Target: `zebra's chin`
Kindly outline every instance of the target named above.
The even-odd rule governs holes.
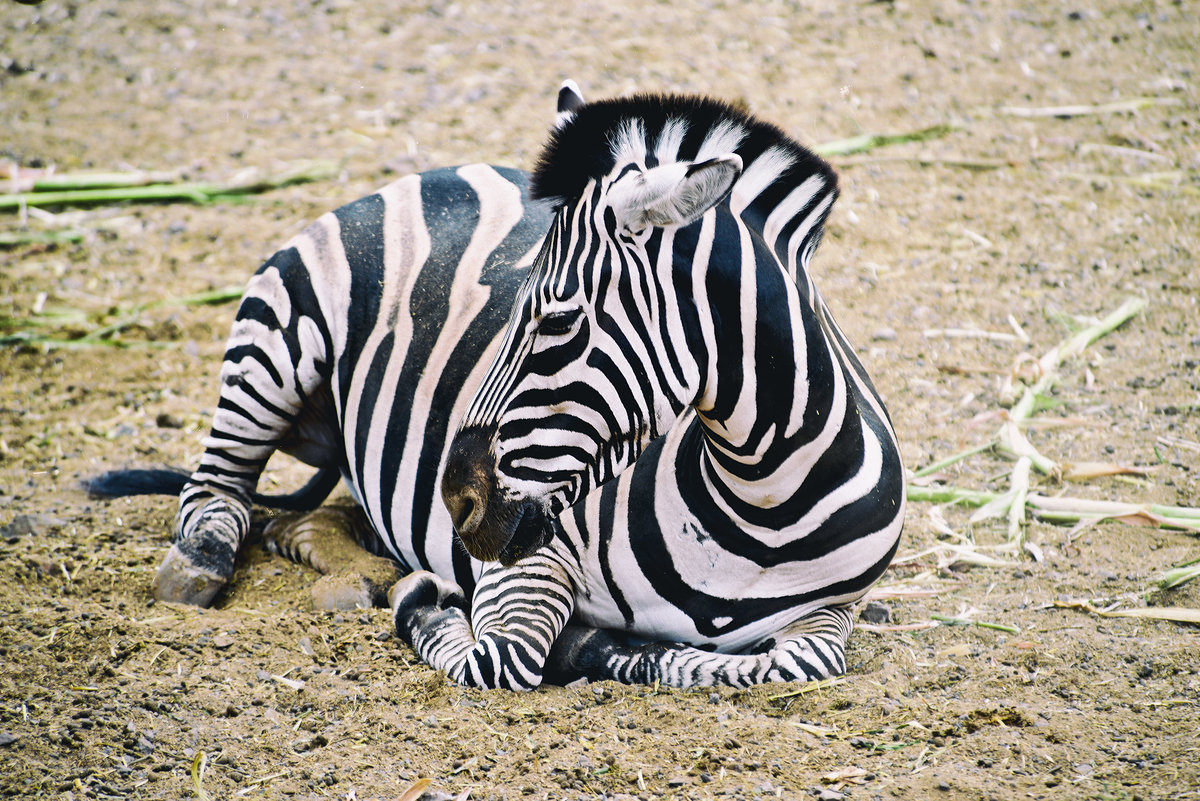
[[[506,566],[512,565],[548,544],[553,536],[553,519],[547,516],[541,506],[531,502],[526,502],[521,505],[519,517],[516,521],[512,534],[508,541],[500,550],[497,560]]]
[[[506,566],[511,566],[549,543],[554,534],[554,519],[548,516],[540,504],[529,500],[506,503],[502,509],[494,502],[490,505],[489,514],[478,527],[469,532],[457,531],[460,542],[471,556],[485,562],[497,561]]]

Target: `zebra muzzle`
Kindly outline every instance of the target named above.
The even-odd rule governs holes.
[[[453,442],[441,481],[441,493],[457,534],[470,556],[485,561],[499,561],[508,566],[546,544],[553,533],[553,522],[537,500],[506,497],[498,484],[491,448],[491,431],[480,426],[461,430]]]

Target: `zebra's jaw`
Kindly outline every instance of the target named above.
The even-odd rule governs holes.
[[[553,518],[549,517],[540,504],[532,501],[503,501],[494,492],[489,500],[486,514],[471,515],[471,519],[479,519],[472,525],[456,526],[456,533],[469,555],[486,562],[497,561],[506,566],[510,566],[549,543],[554,533]]]
[[[553,521],[539,505],[526,501],[519,505],[508,541],[501,548],[497,558],[504,566],[510,566],[548,544],[553,534]]]

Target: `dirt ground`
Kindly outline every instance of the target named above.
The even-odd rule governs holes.
[[[452,687],[393,638],[385,610],[330,614],[311,611],[311,572],[250,547],[230,589],[211,611],[153,603],[149,580],[165,551],[174,502],[166,497],[94,502],[79,490],[80,479],[115,466],[195,465],[216,394],[219,361],[234,305],[150,304],[238,284],[305,222],[408,171],[478,160],[529,167],[538,152],[561,79],[573,76],[590,96],[669,88],[739,98],[807,143],[954,125],[944,136],[835,158],[844,190],[814,267],[819,283],[888,401],[911,469],[987,442],[1000,423],[1003,381],[1024,357],[1040,357],[1078,326],[1077,316],[1101,317],[1132,296],[1148,301],[1143,313],[1064,364],[1050,401],[1026,433],[1041,452],[1062,463],[1111,462],[1147,472],[1070,482],[1036,476],[1042,494],[1200,506],[1200,55],[1200,23],[1194,3],[762,0],[582,3],[457,1],[353,3],[348,0],[96,0],[28,5],[0,0],[0,157],[26,168],[175,171],[192,179],[229,180],[247,168],[274,172],[307,158],[339,161],[339,177],[277,190],[240,205],[138,204],[0,214],[0,232],[79,229],[79,242],[0,249],[0,336],[42,334],[66,343],[0,345],[0,796],[28,798],[396,798],[425,778],[431,798],[946,798],[1200,799],[1200,630],[1181,623],[1098,615],[1054,602],[1091,600],[1096,608],[1200,607],[1200,581],[1157,592],[1155,579],[1200,555],[1194,533],[1109,522],[1078,528],[1028,520],[1025,534],[1041,558],[987,549],[1007,541],[1005,521],[969,522],[970,509],[911,503],[900,556],[878,594],[891,616],[853,634],[846,679],[824,685],[681,691],[607,684],[515,694]],[[953,486],[1004,492],[1013,462],[990,450],[937,473]],[[264,487],[296,487],[306,471],[283,460],[271,464]],[[83,336],[111,324],[124,348]],[[937,623],[936,616],[1002,625],[1005,629]],[[944,336],[945,329],[986,331],[999,336]]]

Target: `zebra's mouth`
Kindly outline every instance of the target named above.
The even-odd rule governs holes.
[[[469,426],[461,430],[454,439],[441,480],[441,493],[459,541],[471,556],[485,562],[497,561],[510,566],[548,543],[554,534],[554,513],[563,508],[552,501],[550,509],[538,499],[507,493],[498,484],[492,444],[495,429],[478,426]]]
[[[540,505],[530,502],[524,502],[519,505],[508,541],[502,546],[497,558],[504,566],[510,566],[544,546],[551,540],[554,528],[553,518],[548,517]]]

